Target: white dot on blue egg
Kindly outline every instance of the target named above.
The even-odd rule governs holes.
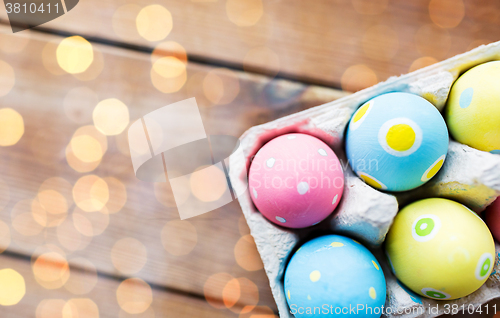
[[[461,93],[459,101],[459,104],[461,108],[466,108],[471,104],[474,92],[472,87],[470,87],[466,89]]]
[[[286,223],[286,219],[282,217],[276,216],[276,218],[275,216],[276,220],[282,223]]]

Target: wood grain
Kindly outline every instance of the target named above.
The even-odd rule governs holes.
[[[340,87],[346,70],[353,65],[364,65],[369,68],[354,73],[365,86],[392,76],[406,73],[416,59],[426,56],[438,60],[443,60],[480,44],[498,40],[500,4],[493,0],[478,1],[470,0],[457,1],[435,0],[437,4],[435,11],[429,11],[429,0],[408,1],[400,0],[389,1],[385,0],[370,1],[366,0],[275,1],[263,1],[263,14],[255,25],[241,28],[229,20],[226,8],[226,1],[192,1],[163,0],[154,2],[163,6],[172,13],[173,28],[165,40],[176,41],[185,47],[190,59],[233,66],[242,69],[273,74],[280,70],[281,75],[305,82]],[[65,15],[46,24],[42,27],[103,39],[127,43],[152,49],[158,42],[149,42],[139,36],[135,27],[136,13],[114,15],[120,7],[129,2],[110,0],[88,0],[79,2],[77,7]],[[250,51],[264,46],[276,54],[278,61],[274,58],[252,58],[245,63],[245,58]],[[152,3],[146,0],[138,0],[133,3],[140,9]],[[344,87],[354,91],[362,87],[345,83]],[[464,9],[463,18],[456,8],[462,3]],[[246,4],[260,3],[260,0],[244,0]],[[6,19],[5,13],[1,11],[0,18]]]
[[[234,248],[246,230],[240,223],[241,212],[237,202],[188,221],[196,228],[195,248],[188,254],[180,256],[169,254],[162,245],[161,232],[167,222],[180,219],[176,207],[164,207],[155,196],[154,184],[140,181],[134,175],[130,160],[123,148],[124,133],[117,137],[107,137],[108,149],[98,167],[89,173],[78,173],[67,164],[65,150],[74,132],[83,125],[91,125],[93,104],[79,110],[80,124],[73,123],[65,114],[64,101],[70,89],[85,87],[100,100],[117,97],[128,106],[131,122],[160,107],[193,96],[197,98],[207,134],[225,134],[237,137],[249,127],[332,100],[345,95],[338,91],[237,72],[234,76],[239,84],[239,93],[233,101],[226,105],[213,104],[205,97],[202,80],[213,68],[189,62],[187,69],[188,81],[179,92],[168,94],[161,93],[152,85],[150,77],[151,62],[148,54],[95,44],[94,49],[102,53],[103,69],[96,79],[83,81],[70,74],[54,75],[45,68],[42,59],[43,49],[52,41],[59,41],[63,38],[31,31],[31,39],[21,53],[0,55],[0,59],[8,63],[15,71],[15,85],[8,95],[0,98],[1,107],[11,107],[21,114],[24,120],[25,133],[16,145],[0,149],[0,178],[9,189],[1,194],[9,202],[0,214],[0,219],[9,226],[12,240],[7,250],[26,255],[32,255],[40,245],[54,244],[63,248],[68,256],[85,258],[94,264],[100,273],[120,277],[135,276],[153,284],[204,297],[204,284],[210,276],[219,273],[227,273],[236,278],[246,277],[258,286],[260,304],[274,308],[274,304],[263,269],[248,272],[235,261]],[[39,229],[37,235],[27,236],[38,228],[36,222],[20,221],[14,226],[13,221],[18,214],[30,211],[30,201],[36,198],[41,184],[50,177],[64,178],[72,187],[81,176],[94,174],[100,177],[114,177],[125,185],[127,200],[120,212],[109,216],[109,224],[103,233],[90,240],[76,232],[72,223],[75,206],[71,197],[66,221],[59,226]],[[146,248],[147,254],[144,267],[137,273],[127,275],[117,270],[112,261],[111,251],[115,243],[122,238],[135,238]],[[177,250],[186,248],[194,239],[181,231],[171,243]],[[164,188],[161,199],[173,202],[170,188]],[[139,257],[132,249],[127,262],[137,262]],[[249,246],[249,258],[258,259],[255,247]],[[110,203],[121,199],[111,194]],[[246,295],[239,300],[244,304]],[[78,104],[75,99],[69,106]]]

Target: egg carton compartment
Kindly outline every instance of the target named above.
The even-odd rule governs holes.
[[[415,190],[394,194],[381,192],[369,186],[356,176],[347,163],[344,147],[344,132],[352,115],[361,104],[378,95],[391,92],[405,92],[418,95],[428,100],[441,112],[444,108],[452,84],[464,72],[472,67],[486,62],[500,59],[500,41],[473,50],[406,75],[391,78],[386,81],[343,98],[251,128],[240,137],[241,149],[244,156],[231,156],[229,160],[231,182],[235,192],[240,194],[238,199],[262,259],[281,318],[292,318],[285,297],[283,278],[288,259],[304,239],[318,231],[328,231],[345,235],[360,241],[374,252],[383,267],[387,282],[387,297],[385,307],[392,310],[384,316],[433,317],[443,314],[445,304],[471,304],[478,306],[500,296],[500,245],[496,242],[497,253],[493,273],[481,288],[467,297],[450,301],[436,301],[418,296],[400,285],[388,267],[381,245],[400,206],[419,199],[430,197],[442,197],[461,202],[479,214],[500,195],[500,155],[480,151],[451,140],[449,145],[447,158],[439,173],[431,180]],[[270,222],[256,210],[247,187],[247,173],[253,156],[269,140],[287,133],[305,133],[319,138],[332,148],[343,164],[345,177],[344,194],[334,213],[319,224],[306,229],[289,229],[280,227]],[[427,310],[439,303],[439,310]]]

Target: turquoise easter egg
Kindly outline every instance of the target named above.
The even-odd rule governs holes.
[[[349,238],[338,235],[326,235],[314,239],[305,243],[292,257],[286,269],[284,286],[286,297],[291,312],[296,318],[309,317],[351,316],[356,315],[365,317],[376,318],[380,317],[386,298],[386,283],[384,275],[379,263],[370,251],[359,243]]]
[[[385,94],[375,97],[361,106],[351,118],[346,134],[346,151],[349,162],[354,172],[368,184],[378,189],[390,191],[406,191],[420,186],[432,178],[440,169],[443,165],[446,157],[449,140],[446,124],[439,111],[429,102],[423,98],[413,94],[397,92]]]

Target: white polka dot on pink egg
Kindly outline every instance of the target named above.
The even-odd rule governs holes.
[[[252,200],[259,211],[270,221],[281,226],[292,228],[303,228],[319,223],[332,213],[340,201],[343,191],[344,177],[340,161],[328,145],[316,138],[305,134],[295,133],[280,136],[270,141],[259,150],[252,161],[249,174],[249,186]]]

